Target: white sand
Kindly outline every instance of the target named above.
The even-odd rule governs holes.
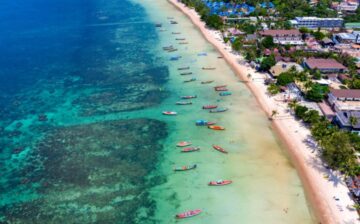
[[[207,29],[195,11],[186,7],[176,0],[168,0],[190,18],[192,22],[196,25],[204,36],[221,54],[241,80],[248,80],[247,85],[254,95],[265,112],[270,115],[273,110],[277,110],[279,113],[273,121],[273,125],[282,140],[286,143],[289,155],[299,174],[305,188],[308,199],[312,206],[318,220],[322,223],[359,223],[357,211],[350,209],[354,204],[349,195],[349,192],[341,176],[334,174],[331,182],[323,177],[331,173],[324,168],[319,158],[319,155],[307,146],[304,141],[310,134],[309,130],[303,126],[291,116],[287,109],[286,103],[275,100],[275,97],[269,97],[266,92],[266,87],[263,82],[265,75],[258,73],[249,67],[238,63],[244,59],[241,56],[231,53],[231,49],[223,42],[219,32]],[[247,74],[251,74],[251,79],[247,78]],[[335,201],[334,197],[340,199]]]

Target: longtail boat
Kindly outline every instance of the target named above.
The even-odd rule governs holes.
[[[179,50],[174,48],[172,49],[167,50],[167,52],[173,52]]]
[[[163,111],[162,114],[165,115],[177,115],[177,112],[171,111]]]
[[[163,50],[166,50],[173,49],[173,45],[169,45],[171,46],[167,46],[163,47]]]
[[[181,58],[181,56],[174,56],[169,59],[172,61],[173,61],[177,60]]]
[[[181,67],[176,70],[186,70],[190,69],[189,65],[188,67]]]
[[[190,75],[194,73],[191,72],[186,72],[184,73],[180,73],[180,75]]]
[[[188,44],[188,42],[179,42],[179,44],[184,45],[184,44]]]
[[[181,41],[186,40],[186,38],[177,38],[174,40]]]
[[[198,120],[195,122],[196,126],[207,126],[216,124],[216,122],[213,122],[205,120]]]
[[[157,23],[156,25],[155,23],[155,27],[162,27],[162,24],[161,23]]]
[[[227,85],[217,85],[219,86],[215,86],[214,89],[223,88],[227,87]]]
[[[214,109],[218,107],[217,105],[206,105],[201,108],[203,109]]]
[[[222,126],[210,125],[208,127],[209,129],[218,130],[224,130],[226,129]]]
[[[198,166],[195,164],[193,165],[184,166],[176,167],[175,166],[174,171],[185,171],[193,169],[194,169]]]
[[[184,147],[189,146],[193,143],[185,141],[182,141],[176,144],[177,147]]]
[[[224,112],[228,110],[228,108],[215,108],[217,109],[213,109],[208,112],[212,113],[217,113]]]
[[[190,101],[180,101],[176,102],[176,105],[190,105],[193,103]]]
[[[192,78],[188,80],[183,81],[185,82],[183,83],[186,83],[196,81],[196,78]]]
[[[199,151],[200,149],[200,147],[186,147],[188,148],[184,148],[180,151],[183,152],[190,152]]]
[[[213,145],[213,148],[218,151],[226,154],[228,153],[226,150],[221,147],[217,145]]]
[[[178,22],[174,21],[170,21],[170,24],[178,24]]]
[[[209,80],[207,81],[202,81],[201,84],[209,84],[215,81],[213,80]]]
[[[232,183],[232,181],[230,180],[218,180],[216,181],[211,181],[207,184],[210,186],[222,186],[227,185]]]
[[[203,211],[199,209],[195,209],[197,210],[191,210],[186,212],[180,213],[175,216],[178,219],[180,219],[192,217],[198,215]]]
[[[197,95],[191,95],[187,96],[181,96],[182,99],[190,99],[197,98]]]
[[[225,87],[220,87],[218,88],[214,88],[216,92],[217,91],[227,91],[229,90]]]
[[[227,96],[232,95],[232,93],[228,91],[223,92],[219,93],[220,96]]]
[[[222,59],[223,57],[224,56],[219,56],[216,58]]]
[[[217,68],[213,67],[202,67],[203,70],[215,70]]]
[[[172,32],[173,35],[177,35],[182,33],[181,32]]]
[[[199,56],[207,56],[207,53],[206,52],[202,52],[197,54]]]

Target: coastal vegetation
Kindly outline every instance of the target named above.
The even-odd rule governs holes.
[[[297,104],[296,101],[292,101],[289,105],[294,112],[295,116],[309,126],[313,137],[319,144],[321,147],[320,151],[323,159],[330,168],[339,170],[349,176],[352,176],[360,174],[360,169],[356,162],[356,158],[353,151],[360,149],[360,137],[357,135],[347,131],[339,129],[338,127],[334,125],[323,116],[319,115],[319,112]]]

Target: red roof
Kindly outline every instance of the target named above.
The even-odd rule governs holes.
[[[360,89],[332,89],[331,92],[336,98],[360,98]]]
[[[334,59],[320,59],[310,58],[306,60],[306,64],[312,69],[318,68],[319,69],[346,69],[346,67],[340,63],[338,62]]]
[[[260,35],[265,36],[274,36],[272,37],[281,36],[300,36],[301,34],[298,29],[294,29],[290,30],[265,30],[260,32],[259,31]]]

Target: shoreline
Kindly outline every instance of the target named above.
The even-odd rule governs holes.
[[[175,0],[167,0],[189,18],[196,28],[199,29],[202,35],[223,57],[240,80],[243,80],[266,115],[270,116],[273,110],[277,110],[279,113],[278,117],[282,117],[285,119],[274,119],[271,125],[281,141],[286,147],[286,152],[294,165],[300,178],[311,209],[310,213],[314,216],[317,221],[321,223],[358,223],[358,215],[356,211],[345,208],[354,204],[349,196],[347,186],[339,179],[342,177],[336,177],[340,183],[336,185],[330,181],[324,179],[324,175],[335,175],[324,168],[321,161],[318,156],[309,150],[307,146],[303,141],[311,132],[288,114],[286,103],[276,102],[266,94],[266,86],[262,83],[253,80],[262,79],[263,75],[248,67],[237,62],[243,58],[231,53],[228,49],[227,45],[217,39],[215,32],[206,28],[204,22],[201,21],[198,14],[192,9],[187,8],[185,5]],[[249,81],[247,74],[251,74],[252,80]],[[341,199],[335,202],[334,196]],[[343,210],[339,211],[339,203]]]

